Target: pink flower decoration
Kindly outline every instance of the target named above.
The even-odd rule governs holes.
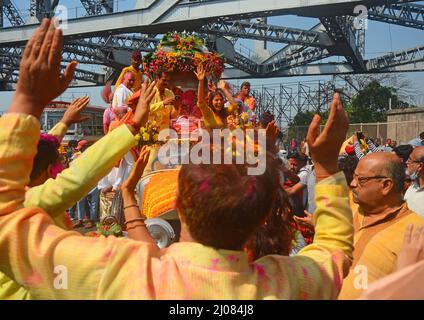
[[[53,145],[56,149],[60,147],[60,145],[59,141],[55,136],[48,134],[41,133],[40,136],[40,140],[46,141],[47,142]]]

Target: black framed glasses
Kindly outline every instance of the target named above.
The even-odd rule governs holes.
[[[368,177],[364,177],[354,174],[353,177],[354,180],[358,181],[358,182],[361,186],[365,184],[367,182],[371,180],[382,179],[389,179],[389,177],[380,175],[372,176]]]
[[[408,158],[406,162],[407,163],[424,163],[424,161],[422,160],[413,160],[410,158]]]

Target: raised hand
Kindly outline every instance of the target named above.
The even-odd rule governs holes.
[[[164,99],[163,102],[164,105],[174,105],[175,103],[175,98],[171,97]]]
[[[91,118],[90,117],[81,115],[82,111],[84,111],[88,104],[90,100],[88,96],[87,96],[75,99],[67,109],[65,112],[63,117],[61,121],[62,122],[64,123],[69,127],[73,124],[82,122],[87,120]]]
[[[319,134],[319,128],[321,119],[319,115],[315,115],[309,127],[307,137],[307,141],[314,164],[317,178],[318,181],[325,177],[333,174],[339,171],[337,164],[339,150],[346,137],[348,126],[348,120],[341,101],[339,93],[335,93],[331,107],[330,114],[326,124],[322,132]]]
[[[203,81],[206,77],[206,69],[203,64],[199,64],[197,68],[197,72],[194,72],[197,77],[198,81]]]
[[[47,104],[66,90],[72,80],[77,63],[75,61],[70,63],[62,76],[61,71],[61,63],[63,44],[63,35],[61,30],[54,27],[54,21],[48,19],[44,19],[41,25],[26,45],[20,64],[19,80],[17,86],[16,92],[9,110],[11,112],[29,114],[39,117]]]
[[[312,230],[314,230],[314,222],[313,215],[306,210],[304,210],[305,216],[305,217],[294,216],[294,220],[302,226],[306,227]]]
[[[224,80],[220,80],[218,84],[218,88],[222,90],[228,90],[228,83]]]
[[[155,81],[151,82],[147,77],[142,84],[140,91],[140,97],[138,101],[133,120],[136,125],[140,127],[144,126],[147,122],[150,110],[150,104],[156,93],[155,86]]]
[[[278,137],[280,133],[280,129],[276,126],[275,121],[275,120],[268,123],[268,124],[266,128],[267,146],[269,144],[268,148],[270,147],[274,147],[276,143]]]
[[[150,150],[147,146],[143,146],[140,155],[133,168],[128,178],[123,184],[121,188],[123,192],[132,193],[133,193],[139,180],[140,180],[143,174],[145,168],[149,160]]]

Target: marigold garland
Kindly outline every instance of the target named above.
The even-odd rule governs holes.
[[[203,63],[209,76],[215,79],[219,79],[224,71],[224,60],[223,56],[215,52],[209,52],[205,46],[203,39],[193,33],[189,34],[185,32],[181,33],[174,32],[165,35],[158,46],[156,51],[145,56],[144,61],[145,68],[151,76],[160,69],[164,69],[171,72],[177,71],[182,72],[191,72],[196,71],[199,64]]]

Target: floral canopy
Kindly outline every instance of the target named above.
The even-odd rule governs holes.
[[[206,47],[203,39],[193,33],[190,34],[185,32],[180,33],[174,32],[164,35],[155,52],[149,54],[144,57],[144,66],[146,71],[151,75],[161,69],[171,72],[191,72],[196,71],[198,65],[203,63],[209,76],[216,80],[220,78],[224,70],[224,60],[223,56],[215,52],[210,52]]]

